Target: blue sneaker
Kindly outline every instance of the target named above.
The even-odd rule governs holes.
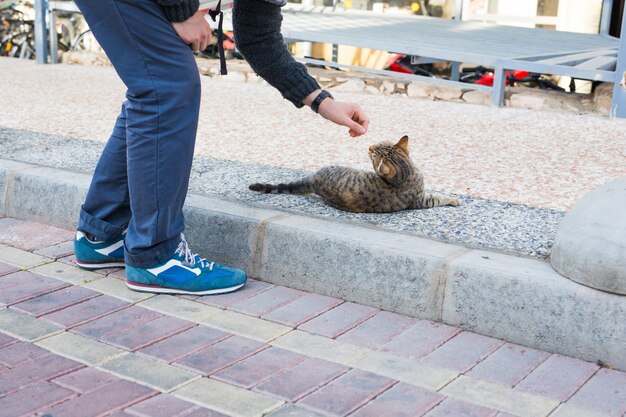
[[[74,240],[75,264],[81,268],[93,270],[94,269],[118,267],[124,267],[124,234],[112,240],[106,241],[93,241],[87,238],[85,233],[78,231]]]
[[[207,260],[192,252],[189,248],[185,238],[181,234],[181,241],[174,255],[164,263],[148,268],[126,266],[127,286],[135,291],[170,294],[207,295],[231,292],[243,287],[247,279],[246,273],[241,270],[224,266]]]

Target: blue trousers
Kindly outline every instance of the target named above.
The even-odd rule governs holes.
[[[78,228],[102,240],[108,240],[118,236],[126,229],[125,246],[125,260],[127,264],[138,267],[149,267],[165,261],[173,255],[180,241],[180,235],[184,228],[183,206],[187,191],[197,129],[200,100],[200,82],[198,70],[190,47],[181,40],[155,0],[75,0],[98,41],[127,88],[126,97],[112,133],[98,162],[86,200],[81,209]]]

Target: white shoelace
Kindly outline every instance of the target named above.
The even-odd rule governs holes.
[[[176,253],[184,257],[187,264],[191,266],[195,266],[197,262],[201,267],[208,267],[210,271],[213,269],[214,263],[207,260],[192,252],[183,234],[181,234],[181,241],[176,251]]]

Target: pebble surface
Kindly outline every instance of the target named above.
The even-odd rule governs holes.
[[[600,116],[515,109],[496,109],[482,106],[359,93],[335,93],[337,100],[359,102],[371,119],[368,135],[355,139],[349,137],[345,128],[333,125],[305,109],[297,110],[264,82],[246,83],[202,76],[203,94],[191,187],[191,192],[221,195],[258,204],[316,215],[334,217],[427,236],[446,241],[462,242],[470,246],[495,248],[533,256],[547,257],[558,222],[573,203],[594,188],[626,174],[626,122]],[[112,68],[60,65],[39,66],[29,61],[0,58],[0,86],[3,92],[3,110],[0,114],[0,156],[85,171],[91,170],[111,130],[124,96],[125,88]],[[328,165],[343,165],[361,169],[371,169],[366,149],[372,144],[385,140],[396,140],[404,134],[409,134],[411,155],[424,174],[427,188],[462,196],[464,206],[384,215],[357,215],[336,212],[312,197],[261,195],[246,190],[250,182],[288,180]]]
[[[192,169],[189,191],[195,194],[215,196],[248,203],[253,205],[342,221],[354,222],[388,230],[426,237],[476,248],[492,249],[522,255],[544,258],[549,255],[558,225],[565,213],[555,210],[538,208],[512,203],[489,200],[455,194],[463,201],[460,207],[441,207],[425,210],[415,210],[384,214],[359,214],[343,212],[325,205],[319,197],[313,196],[265,194],[250,191],[247,186],[255,181],[274,183],[296,180],[311,172],[207,157],[196,157]],[[67,138],[0,127],[0,154],[9,159],[89,173],[93,171],[103,146],[101,142]]]

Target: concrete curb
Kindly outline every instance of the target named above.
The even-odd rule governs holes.
[[[483,251],[359,225],[314,218],[279,211],[258,208],[217,198],[189,195],[186,206],[188,240],[201,254],[217,261],[245,269],[255,278],[276,284],[318,293],[420,318],[442,322],[523,345],[592,361],[600,361],[626,371],[626,297],[598,291],[575,283],[561,276],[545,261]],[[20,219],[36,221],[68,229],[73,229],[90,180],[89,175],[0,159],[0,214]]]

